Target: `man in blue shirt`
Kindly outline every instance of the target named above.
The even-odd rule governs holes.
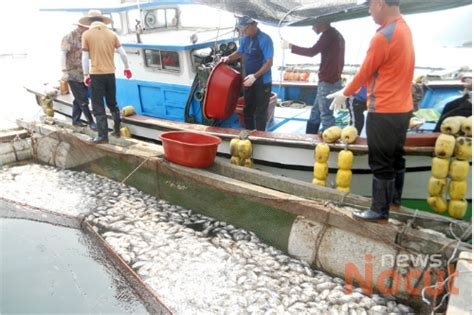
[[[271,92],[271,85],[272,81],[271,68],[273,64],[273,43],[271,39],[267,34],[262,32],[257,26],[257,22],[248,16],[239,17],[237,27],[243,35],[239,49],[230,55],[221,59],[222,62],[228,63],[243,58],[244,70],[245,77],[243,82],[244,88],[244,100],[245,104],[244,111],[245,126],[247,130],[252,130],[256,129],[262,131],[266,130],[268,104]]]

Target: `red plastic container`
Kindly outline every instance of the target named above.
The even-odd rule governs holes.
[[[235,110],[240,92],[242,81],[241,74],[224,63],[218,63],[211,72],[207,83],[204,101],[203,110],[204,116],[208,119],[226,119],[230,117]]]
[[[211,166],[214,162],[218,146],[221,142],[220,138],[215,136],[197,133],[181,131],[174,131],[170,132],[165,132],[160,135],[165,154],[166,159],[177,164],[195,168],[205,168]]]

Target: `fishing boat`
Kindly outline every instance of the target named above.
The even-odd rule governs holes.
[[[135,76],[130,81],[121,75],[117,75],[117,98],[119,107],[133,106],[137,114],[123,118],[123,123],[135,138],[159,142],[159,137],[164,131],[183,130],[206,133],[220,137],[222,141],[218,148],[219,157],[226,158],[230,156],[230,141],[239,136],[243,128],[238,117],[243,104],[224,87],[212,83],[224,67],[218,61],[220,57],[232,53],[238,45],[238,39],[233,27],[225,28],[188,28],[182,21],[183,12],[197,3],[212,4],[205,1],[169,1],[164,2],[127,3],[113,7],[62,9],[48,9],[54,11],[86,12],[90,9],[98,9],[113,19],[112,29],[118,33],[129,58]],[[248,131],[248,137],[252,142],[254,168],[309,182],[313,179],[314,153],[315,146],[323,140],[317,135],[305,135],[305,126],[311,110],[310,106],[293,107],[277,106],[278,96],[283,101],[305,99],[307,104],[313,99],[317,82],[304,82],[289,80],[273,81],[274,94],[270,100],[267,131]],[[403,204],[418,209],[428,210],[426,186],[431,172],[431,158],[437,134],[432,132],[434,122],[427,122],[415,130],[409,131],[405,148],[407,164]],[[365,138],[359,137],[355,143],[348,145],[342,142],[331,144],[328,183],[333,183],[337,169],[337,152],[348,147],[355,155],[352,171],[354,176],[351,192],[370,197],[372,176],[367,161],[367,146]],[[441,110],[448,101],[461,96],[464,85],[457,77],[448,81],[430,81],[425,84],[425,93],[419,108]],[[352,12],[345,19],[367,16],[367,7],[350,3],[343,6],[303,7],[294,14],[299,20],[292,20],[292,25],[308,25],[314,22],[314,16],[330,16],[335,21],[344,20],[344,12]],[[423,1],[411,1],[405,12],[424,12],[466,5],[467,1],[441,1],[427,9]],[[54,111],[67,117],[72,117],[72,94],[56,95],[53,100]],[[253,14],[255,18],[272,23],[281,22],[291,10],[291,6],[285,13],[283,8],[273,11],[271,16]],[[243,2],[231,3],[223,1],[214,5],[234,12],[252,15],[245,8]],[[26,88],[39,99],[45,94],[43,86]],[[208,94],[223,95],[218,101],[209,102]],[[467,199],[471,200],[471,179],[469,175]],[[289,6],[302,5],[305,1],[289,1]],[[251,5],[265,6],[262,0]],[[123,73],[119,67],[117,74]],[[109,115],[109,126],[112,121]]]

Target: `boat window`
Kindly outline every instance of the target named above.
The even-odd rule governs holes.
[[[179,64],[179,56],[177,52],[171,51],[161,51],[162,64],[164,69],[173,70],[179,70],[180,65]]]
[[[176,27],[177,23],[177,10],[174,8],[164,8],[162,9],[156,9],[143,11],[142,16],[145,30],[150,30],[160,28]]]
[[[119,34],[123,33],[122,32],[122,28],[121,17],[119,13],[114,12],[109,15],[112,20],[111,29],[115,32]]]
[[[173,27],[177,26],[178,20],[177,14],[177,10],[175,9],[166,9],[166,19],[167,27]]]
[[[154,49],[144,49],[145,62],[146,66],[150,68],[155,69],[173,71],[179,71],[180,67],[179,56],[177,52],[171,51],[162,51]]]
[[[130,33],[135,33],[137,29],[137,23],[141,22],[140,23],[143,28],[143,24],[140,20],[140,13],[138,9],[134,9],[136,10],[132,10],[128,11],[128,29]]]
[[[146,66],[151,68],[158,69],[162,69],[160,53],[160,51],[158,50],[145,49],[144,51],[145,53],[145,60]]]

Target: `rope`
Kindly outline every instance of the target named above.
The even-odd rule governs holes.
[[[345,201],[346,197],[351,193],[347,192],[343,194],[340,200],[339,202],[338,200],[338,206],[341,207],[345,205],[346,204]]]
[[[319,258],[319,252],[323,238],[327,230],[329,224],[328,223],[330,215],[330,211],[327,211],[326,214],[322,229],[321,230],[318,234],[315,241],[315,245],[316,251],[314,260],[317,268],[322,269],[322,264]]]
[[[19,134],[14,135],[16,136],[8,143],[11,145],[13,153],[15,157],[15,161],[19,162],[18,154],[15,146],[15,142],[18,142],[22,139],[19,136]]]
[[[396,237],[395,238],[395,244],[399,245],[400,246],[396,251],[394,262],[395,262],[393,267],[392,268],[392,274],[389,279],[389,287],[392,288],[394,279],[394,276],[396,272],[397,267],[398,267],[396,262],[397,262],[401,251],[400,247],[402,247],[401,245],[403,234],[409,229],[407,228],[411,228],[416,217],[418,212],[418,210],[416,210],[413,219],[406,222],[401,231],[397,233]]]
[[[455,272],[451,273],[450,266],[456,258],[455,257],[459,249],[460,244],[463,242],[461,237],[465,235],[471,231],[467,229],[459,238],[452,229],[452,223],[449,227],[452,235],[455,239],[457,243],[450,258],[448,259],[447,264],[447,271],[448,275],[443,282],[437,282],[433,285],[424,287],[421,292],[423,302],[431,306],[432,306],[432,314],[434,314],[438,309],[442,307],[446,299],[450,296],[449,287],[447,284],[450,279],[455,276],[459,274],[459,272]],[[446,289],[446,292],[438,304],[431,303],[430,299],[427,299],[425,293],[426,289],[431,288],[439,288],[439,285]],[[436,301],[436,297],[433,297],[434,301]],[[442,251],[446,246],[441,249]]]
[[[57,168],[57,162],[56,164],[57,156],[59,148],[63,141],[59,139],[58,138],[58,143],[55,148],[54,150],[54,154],[52,156],[52,161],[55,167],[56,166]]]
[[[145,159],[130,173],[119,183],[123,184],[139,169],[148,161],[153,157],[157,157],[155,156],[150,156]]]

